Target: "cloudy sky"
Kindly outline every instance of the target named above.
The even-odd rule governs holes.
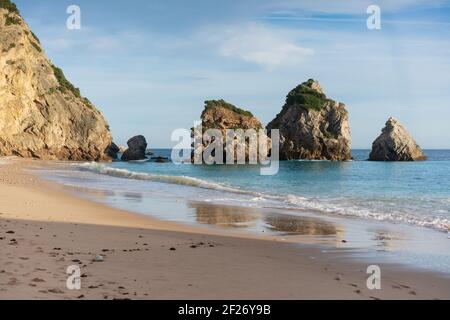
[[[175,128],[190,128],[200,116],[205,100],[223,98],[236,105],[252,111],[262,122],[267,123],[279,112],[290,89],[310,78],[318,79],[329,97],[345,103],[349,109],[354,148],[368,148],[390,116],[397,117],[412,133],[423,148],[450,148],[450,0],[406,0],[386,1],[344,0],[285,0],[279,1],[257,0],[216,1],[206,0],[130,0],[126,2],[101,0],[15,0],[26,20],[41,40],[50,59],[64,70],[68,79],[81,88],[82,93],[101,109],[110,123],[116,141],[123,145],[129,137],[138,134],[146,135],[152,147],[171,147],[170,134]],[[381,7],[382,30],[368,30],[366,9],[371,3]],[[81,30],[66,29],[67,7],[73,3],[81,8]]]

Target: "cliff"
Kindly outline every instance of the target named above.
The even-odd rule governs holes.
[[[65,77],[62,70],[53,65],[46,56],[38,38],[33,33],[20,15],[15,5],[8,0],[0,0],[0,156],[6,156],[15,155],[23,157],[33,157],[43,159],[76,160],[105,160],[109,159],[106,151],[112,140],[108,125],[103,116],[88,99],[81,96],[79,89],[73,86]]]
[[[257,134],[260,134],[260,130],[264,130],[260,121],[250,112],[237,107],[223,100],[212,100],[210,101],[206,101],[204,110],[201,115],[202,127],[204,133],[209,129],[218,129],[221,133],[223,138],[224,152],[224,161],[225,163],[227,150],[230,152],[233,146],[226,146],[226,134],[228,129],[236,130],[240,129],[244,130],[254,129]],[[235,138],[234,142],[235,160],[237,159],[237,148],[240,143],[245,143],[246,153],[245,151],[246,160],[249,160],[249,150],[248,139],[241,141]],[[207,137],[203,142],[203,149],[207,147],[212,141],[214,141],[212,137]],[[264,136],[267,142],[268,151],[270,151],[270,139],[266,136]]]
[[[348,117],[348,113],[344,104],[336,102],[326,97],[325,93],[318,82],[311,79],[294,88],[287,96],[286,102],[281,111],[272,122],[268,123],[267,130],[280,129],[280,160],[312,159],[313,160],[329,160],[342,161],[351,159],[351,138]]]
[[[407,130],[402,125],[399,121],[391,117],[386,123],[386,125],[382,130],[381,135],[374,141],[370,155],[368,160],[375,161],[416,161],[427,160],[422,150]]]

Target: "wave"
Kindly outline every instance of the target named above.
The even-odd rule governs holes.
[[[139,180],[144,180],[156,182],[161,182],[179,185],[189,186],[207,189],[217,190],[226,192],[259,196],[260,194],[258,193],[231,187],[225,185],[204,180],[197,178],[186,176],[156,175],[149,174],[147,173],[130,171],[125,169],[112,168],[98,163],[86,163],[82,164],[74,164],[82,169],[88,170],[97,173],[115,177]]]
[[[230,197],[217,198],[204,200],[210,202],[221,202],[238,203],[241,205],[246,202],[251,206],[258,204],[265,208],[308,210],[321,214],[354,217],[394,223],[401,223],[430,228],[441,231],[450,232],[450,219],[439,216],[423,216],[408,212],[394,211],[387,211],[383,212],[380,208],[374,207],[365,207],[340,199],[335,199],[335,201],[328,199],[309,198],[296,195],[274,195],[248,190],[241,189],[197,178],[186,176],[156,175],[147,173],[130,171],[125,169],[112,168],[103,164],[95,163],[73,164],[83,170],[114,177],[166,183],[200,188],[221,191],[246,196],[247,198],[238,199]]]
[[[380,221],[384,221],[394,223],[402,223],[435,229],[441,231],[450,232],[450,219],[444,217],[432,216],[421,216],[410,213],[396,211],[398,212],[382,212],[374,208],[367,208],[357,207],[349,205],[345,206],[334,203],[327,203],[316,201],[312,201],[303,197],[299,197],[294,195],[289,195],[285,201],[296,206],[328,214],[336,214],[342,216],[356,217],[361,218]]]

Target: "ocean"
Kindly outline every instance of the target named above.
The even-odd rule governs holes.
[[[86,197],[116,207],[150,215],[160,219],[227,230],[273,234],[285,237],[300,235],[319,236],[326,242],[330,236],[353,243],[355,247],[372,247],[379,251],[381,245],[383,251],[399,251],[384,247],[389,240],[410,240],[416,243],[397,241],[394,247],[414,252],[403,259],[417,259],[418,255],[429,265],[432,260],[433,268],[450,272],[450,258],[446,252],[450,252],[450,241],[447,234],[450,230],[450,150],[424,150],[429,160],[422,162],[367,162],[370,150],[353,150],[354,161],[342,162],[316,161],[297,161],[281,162],[279,173],[273,176],[261,176],[259,166],[244,165],[201,166],[188,164],[158,163],[127,163],[118,161],[111,163],[81,163],[65,164],[46,173],[45,176],[78,190]],[[156,149],[154,155],[170,157],[171,149]],[[430,239],[439,239],[426,245]]]

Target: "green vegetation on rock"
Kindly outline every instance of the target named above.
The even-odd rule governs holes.
[[[30,40],[31,45],[39,52],[42,52],[42,50],[40,46],[35,42]]]
[[[17,7],[14,3],[9,0],[0,0],[0,8],[2,8],[8,10],[10,12],[14,13],[19,14],[19,11]]]
[[[218,108],[224,108],[234,112],[241,115],[249,117],[253,117],[253,114],[250,112],[239,108],[221,99],[222,100],[213,100],[205,101],[205,110],[203,111],[202,118],[204,113],[211,109]]]
[[[31,31],[31,33],[33,37],[37,42],[38,43],[40,44],[40,39],[35,35],[33,31]]]
[[[286,105],[292,105],[296,104],[308,110],[314,110],[319,111],[327,105],[327,104],[333,100],[327,99],[326,95],[311,88],[311,84],[315,81],[311,79],[306,82],[301,84],[292,90],[288,95],[286,101]]]
[[[15,25],[20,24],[20,19],[14,16],[5,15],[6,20],[5,25],[6,26]]]
[[[3,49],[2,52],[6,53],[7,52],[12,49],[16,47],[17,46],[13,43],[11,43],[8,48]]]
[[[92,109],[93,107],[92,103],[86,98],[81,96],[80,89],[76,87],[69,81],[68,81],[63,72],[61,69],[52,64],[51,65],[52,69],[55,76],[59,84],[59,87],[57,88],[60,92],[64,93],[68,91],[72,92],[75,96],[76,97],[83,100],[83,101],[86,105],[87,106]]]

